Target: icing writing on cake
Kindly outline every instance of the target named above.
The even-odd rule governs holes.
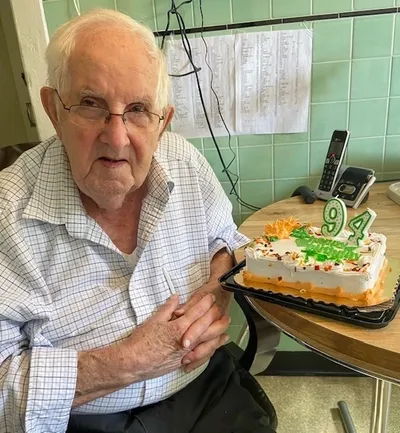
[[[358,260],[362,255],[356,252],[355,251],[356,247],[350,246],[342,241],[313,236],[303,227],[294,230],[291,234],[296,240],[296,245],[301,247],[306,256],[306,262],[310,256],[314,257],[317,261],[323,262],[327,260],[331,260],[339,263],[345,260]]]

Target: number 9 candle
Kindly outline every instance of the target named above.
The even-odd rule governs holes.
[[[327,201],[324,207],[323,214],[324,223],[321,229],[322,235],[327,236],[336,237],[341,233],[346,225],[347,219],[347,211],[346,207],[344,203],[340,198],[334,198]]]

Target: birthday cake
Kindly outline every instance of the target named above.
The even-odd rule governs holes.
[[[302,293],[314,293],[369,302],[381,289],[389,266],[385,257],[386,247],[386,237],[382,234],[367,231],[377,214],[369,209],[349,222],[349,230],[344,229],[347,218],[346,207],[340,199],[332,199],[325,205],[324,214],[325,223],[321,228],[300,222],[293,218],[281,219],[265,227],[265,234],[254,239],[245,249],[246,269],[243,274],[245,285],[253,285],[259,283],[298,290]]]

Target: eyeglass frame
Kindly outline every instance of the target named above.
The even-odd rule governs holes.
[[[101,107],[98,107],[102,110],[106,112],[108,112],[108,116],[106,116],[104,124],[108,124],[111,118],[111,116],[116,116],[121,118],[125,126],[126,120],[125,115],[130,111],[128,110],[124,111],[121,115],[121,113],[113,113],[106,109]],[[76,107],[91,108],[80,104],[74,104],[67,107],[64,103],[57,89],[56,88],[52,89],[55,91],[63,108],[64,109],[71,113],[71,108]],[[160,116],[159,114],[148,111],[150,110],[144,109],[147,113],[158,117],[159,121],[158,127],[163,120],[165,120],[165,116],[164,115]],[[159,128],[156,128],[155,132]]]

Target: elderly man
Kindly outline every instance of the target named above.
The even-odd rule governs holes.
[[[70,21],[57,31],[47,49],[49,87],[41,89],[42,103],[58,134],[23,154],[12,166],[0,173],[0,334],[1,338],[0,367],[0,432],[74,432],[271,432],[268,416],[240,384],[232,360],[221,347],[227,340],[229,296],[223,293],[217,279],[233,265],[230,252],[248,240],[236,230],[231,217],[231,206],[205,159],[183,138],[165,131],[173,115],[173,108],[168,105],[168,76],[164,60],[150,31],[124,15],[111,11],[99,10]]]

